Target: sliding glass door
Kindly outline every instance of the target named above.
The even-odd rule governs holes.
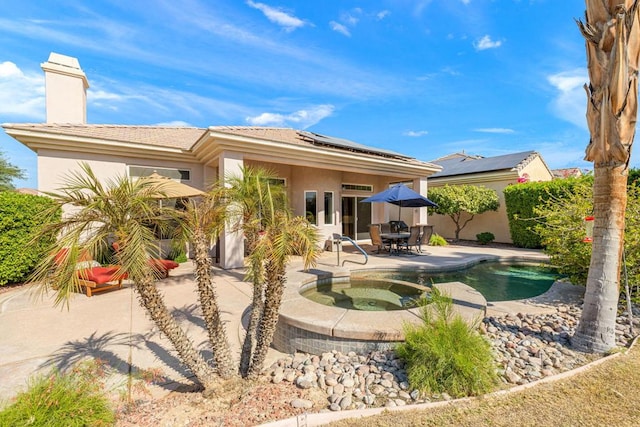
[[[356,240],[365,239],[369,239],[369,226],[371,223],[371,203],[359,203],[367,197],[347,196],[342,196],[342,234]]]

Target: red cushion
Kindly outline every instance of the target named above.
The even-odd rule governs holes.
[[[118,274],[119,270],[119,266],[110,266],[108,267],[93,267],[89,269],[83,269],[78,271],[78,276],[82,279],[94,282],[98,284],[104,284],[110,282],[119,280],[121,278],[125,278],[128,276],[125,274]]]
[[[150,261],[154,266],[156,269],[160,270],[164,270],[166,271],[177,268],[180,265],[176,262],[171,260],[162,259],[158,259],[154,258],[155,259],[150,259]]]

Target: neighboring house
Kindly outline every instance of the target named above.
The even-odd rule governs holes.
[[[465,184],[482,186],[495,190],[499,196],[500,206],[497,212],[487,212],[477,216],[461,231],[460,238],[467,240],[476,240],[476,234],[483,232],[490,232],[495,234],[495,242],[512,243],[506,211],[503,190],[508,185],[531,181],[549,181],[554,177],[539,153],[533,151],[522,152],[492,157],[472,156],[462,153],[456,153],[435,160],[431,162],[442,167],[442,171],[429,176],[429,187],[434,188],[446,185],[460,185]],[[435,214],[429,217],[429,223],[434,226],[434,231],[446,238],[455,238],[455,227],[451,219],[447,216]]]
[[[555,179],[556,178],[572,178],[570,177],[578,178],[584,175],[583,171],[579,168],[565,168],[563,169],[555,169],[551,171]]]
[[[38,159],[38,191],[54,191],[61,186],[65,175],[78,168],[79,162],[87,162],[101,179],[122,175],[136,177],[148,175],[154,171],[203,190],[216,181],[230,175],[239,175],[243,166],[263,166],[275,171],[286,186],[294,214],[307,216],[318,228],[323,239],[330,239],[335,233],[344,234],[356,239],[368,239],[368,224],[387,221],[389,214],[384,204],[359,203],[362,199],[385,189],[393,182],[410,181],[415,190],[426,196],[427,177],[440,170],[438,166],[390,151],[362,145],[346,140],[288,128],[229,126],[193,127],[133,126],[86,124],[86,90],[89,84],[76,58],[53,53],[42,67],[45,73],[47,124],[2,124],[7,133],[37,153]],[[236,234],[227,233],[221,237],[218,253],[219,263],[224,269],[243,266],[243,237]],[[426,209],[414,211],[413,223],[427,223]]]

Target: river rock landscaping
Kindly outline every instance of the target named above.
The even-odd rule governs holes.
[[[327,395],[326,408],[314,408],[315,411],[322,410],[336,411],[372,407],[389,407],[451,399],[447,394],[425,396],[409,387],[403,361],[395,356],[394,351],[374,352],[367,355],[359,355],[352,352],[345,354],[334,351],[319,356],[300,353],[277,360],[266,372],[274,384],[286,383],[295,385],[300,389],[318,389]],[[523,314],[485,317],[479,326],[480,331],[491,343],[496,359],[501,380],[504,387],[524,384],[576,368],[600,356],[575,352],[569,346],[569,340],[575,329],[582,310],[578,306],[559,305],[555,313],[540,315]],[[636,334],[630,327],[628,316],[625,311],[617,319],[616,334],[617,346],[626,347]],[[294,399],[289,403],[295,408],[312,409],[313,401],[303,399]],[[634,326],[640,325],[640,309],[634,308]]]

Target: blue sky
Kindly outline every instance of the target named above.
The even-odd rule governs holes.
[[[88,94],[88,123],[200,126],[225,125],[285,126],[348,139],[367,145],[394,150],[427,161],[455,152],[492,156],[527,150],[538,150],[551,168],[575,167],[592,168],[582,160],[589,137],[585,119],[586,96],[582,87],[587,81],[584,42],[574,20],[583,17],[585,5],[583,0],[342,0],[304,1],[282,0],[156,0],[66,1],[30,0],[5,6],[0,17],[0,123],[44,122],[44,77],[40,67],[52,51],[77,57],[91,84]],[[11,162],[27,170],[30,179],[16,182],[17,186],[36,187],[36,155],[1,131],[0,149]],[[637,167],[639,162],[632,156],[632,166]]]

